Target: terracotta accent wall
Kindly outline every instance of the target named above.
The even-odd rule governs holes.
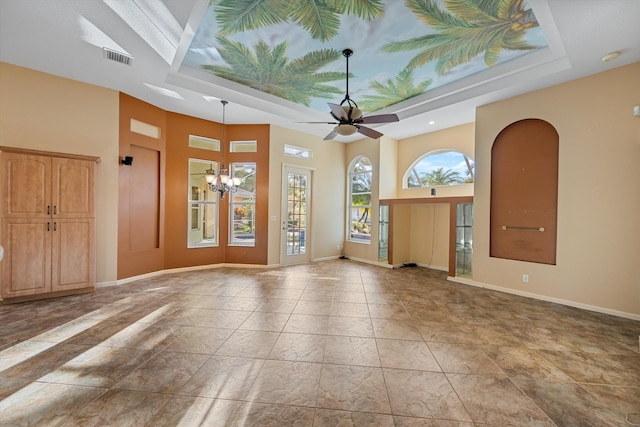
[[[166,207],[165,242],[165,268],[173,268],[224,263],[251,264],[267,264],[268,230],[269,153],[269,125],[226,125],[225,163],[227,167],[234,162],[255,162],[257,187],[256,204],[256,242],[254,247],[240,246],[227,246],[229,238],[229,198],[228,194],[222,201],[218,197],[219,245],[214,247],[188,248],[187,217],[189,158],[222,162],[222,152],[189,147],[189,135],[193,135],[222,140],[222,124],[175,113],[167,113],[167,135],[166,188],[165,197],[168,202]],[[254,153],[229,153],[229,141],[236,140],[257,140],[258,151]]]
[[[119,138],[120,156],[133,156],[133,163],[130,167],[120,164],[119,181],[118,214],[118,279],[125,278],[164,269],[164,174],[165,168],[166,112],[149,104],[121,93],[120,98]],[[131,119],[159,128],[159,138],[155,138],[131,131]]]
[[[255,211],[256,233],[254,247],[238,246],[226,246],[225,263],[257,264],[266,265],[268,260],[268,244],[269,208],[268,204],[269,194],[269,174],[270,132],[269,125],[229,125],[227,129],[227,141],[234,141],[257,140],[257,152],[251,153],[244,152],[230,153],[227,145],[226,150],[226,160],[227,164],[246,161],[256,163],[256,202]],[[221,241],[228,242],[228,198],[226,197],[223,204],[221,204],[220,219],[225,228],[224,234],[221,225]]]
[[[165,196],[168,201],[166,208],[165,241],[166,245],[165,254],[165,268],[174,268],[210,264],[223,263],[225,258],[223,245],[214,247],[188,248],[188,209],[187,205],[188,193],[189,158],[215,161],[220,163],[221,157],[220,152],[189,147],[189,134],[214,139],[221,139],[222,129],[221,124],[175,113],[167,113],[167,158],[165,175],[166,179]],[[224,231],[222,226],[220,230],[221,236]],[[220,209],[221,218],[224,209]]]
[[[524,119],[507,126],[497,137],[492,148],[491,173],[490,256],[495,257],[556,265],[557,208],[558,198],[558,169],[559,137],[554,127],[544,120],[532,119]]]

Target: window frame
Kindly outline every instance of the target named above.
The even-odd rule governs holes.
[[[348,169],[347,220],[348,228],[346,238],[348,242],[371,245],[373,193],[373,164],[368,156],[361,155],[354,158],[351,162]],[[362,216],[367,215],[367,219],[363,224],[368,224],[369,232],[361,232],[355,235],[353,226],[354,222],[354,209],[360,210],[364,209]],[[354,178],[357,176],[368,176],[369,185],[368,191],[360,191],[354,194]],[[369,196],[369,204],[354,204],[354,196],[365,196]],[[356,171],[357,165],[364,164],[363,160],[368,161],[368,170]]]
[[[229,236],[227,246],[233,246],[256,247],[256,229],[257,225],[256,204],[257,188],[255,184],[252,196],[252,201],[235,202],[236,192],[229,193],[229,211],[228,230]],[[245,206],[250,206],[252,214],[250,220],[250,227],[253,232],[253,239],[237,239],[234,231],[234,226],[236,225],[235,212],[236,207],[240,207],[244,211]],[[255,180],[257,172],[257,163],[254,161],[241,161],[239,162],[233,162],[229,164],[229,171],[230,177],[236,177],[236,170],[238,164],[243,166],[252,165],[254,171],[242,178],[253,175]],[[242,181],[238,186],[238,191],[248,191],[242,188]]]
[[[468,184],[473,184],[475,177],[475,160],[470,156],[460,150],[448,148],[443,148],[430,151],[420,156],[408,167],[403,176],[402,181],[402,189],[409,189],[430,188],[452,186]],[[470,178],[468,178],[461,182],[457,183],[430,185],[409,186],[409,180],[412,175],[419,181],[421,181],[415,169],[417,165],[430,156],[435,156],[448,153],[456,153],[461,155],[466,162],[471,161],[471,182],[465,182]],[[437,168],[433,170],[439,169]]]
[[[199,167],[197,171],[192,171],[192,163],[203,163],[203,168],[217,170],[219,164],[214,161],[195,158],[188,158],[187,213],[187,248],[219,247],[219,207],[217,193],[210,191],[204,178],[204,174]],[[198,218],[197,223],[201,224],[204,232],[206,218],[204,216],[208,206],[212,206],[210,210],[213,214],[213,223],[211,227],[213,233],[213,237],[209,239],[203,238],[202,242],[192,243],[191,236],[194,230],[199,231],[199,228],[193,229],[193,213],[195,208],[198,213],[203,215],[202,220]],[[193,189],[195,188],[204,188],[205,194],[208,190],[212,195],[210,200],[206,200],[200,195],[197,200],[192,196],[197,193]],[[201,181],[198,186],[194,186],[194,180],[196,176],[201,176]]]

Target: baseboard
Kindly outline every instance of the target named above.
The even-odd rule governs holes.
[[[640,315],[606,308],[552,297],[539,294],[502,287],[474,281],[472,279],[457,277],[448,277],[447,280],[458,283],[471,286],[488,289],[538,300],[555,303],[576,308],[615,316],[640,321]]]
[[[349,257],[348,255],[347,259],[354,261],[382,267],[391,269],[395,267],[394,266],[387,263],[378,262],[365,259],[361,259],[356,257]]]
[[[143,279],[156,277],[164,274],[185,272],[228,267],[240,268],[265,269],[280,267],[280,265],[268,265],[246,264],[224,263],[219,264],[199,265],[198,266],[182,267],[160,270],[126,278],[117,280],[116,285],[120,285]]]
[[[418,268],[419,267],[428,268],[434,270],[447,272],[449,271],[447,267],[438,266],[426,264],[417,263]]]

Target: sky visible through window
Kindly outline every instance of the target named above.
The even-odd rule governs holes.
[[[407,187],[420,187],[442,185],[452,185],[473,182],[474,168],[474,160],[460,152],[451,150],[445,150],[430,153],[426,155],[415,164],[407,176]]]

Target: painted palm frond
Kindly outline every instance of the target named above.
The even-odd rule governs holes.
[[[340,27],[340,22],[342,14],[352,14],[367,20],[382,16],[384,11],[383,0],[311,0],[291,2],[287,0],[220,0],[215,3],[214,12],[220,29],[218,34],[227,35],[257,29],[291,20],[309,32],[314,39],[325,41],[329,40],[336,36]]]
[[[205,65],[205,69],[209,70],[219,77],[298,103],[309,106],[312,98],[330,98],[334,95],[342,93],[340,89],[327,83],[344,79],[345,74],[341,72],[317,72],[342,56],[338,50],[330,49],[324,49],[313,51],[291,61],[287,57],[287,46],[286,42],[281,43],[272,48],[263,41],[258,42],[255,46],[255,54],[247,47],[241,43],[218,36],[217,41],[220,55],[227,65]]]
[[[332,39],[338,32],[340,25],[340,10],[324,2],[309,1],[307,2],[293,2],[290,6],[290,12],[289,17],[295,22],[309,32],[314,39],[318,39],[324,41]]]
[[[211,3],[217,3],[214,10],[217,22],[220,28],[219,33],[225,35],[246,31],[271,25],[286,21],[289,13],[287,0],[221,0]]]
[[[382,0],[343,0],[335,2],[342,5],[342,13],[354,15],[367,20],[378,18],[384,14],[384,5]]]
[[[359,107],[364,111],[376,111],[421,94],[425,92],[432,81],[426,80],[416,85],[413,80],[413,69],[409,68],[405,68],[394,79],[387,79],[386,84],[376,81],[371,82],[371,88],[377,92],[377,95],[364,95],[359,103]]]
[[[387,52],[414,50],[421,51],[409,62],[408,67],[420,67],[428,62],[436,61],[436,71],[442,75],[454,67],[468,62],[482,54],[486,65],[490,67],[496,64],[503,50],[529,50],[538,48],[528,44],[523,40],[525,30],[538,25],[531,9],[525,9],[524,0],[444,0],[445,11],[433,0],[405,0],[407,7],[423,21],[438,32],[407,40],[390,43],[382,49]]]

